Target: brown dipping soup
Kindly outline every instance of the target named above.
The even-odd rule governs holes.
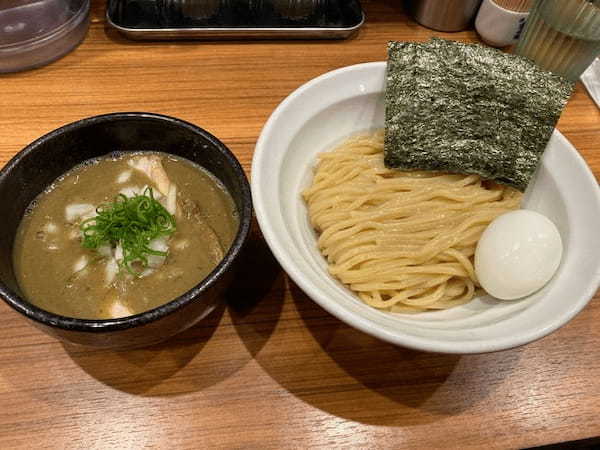
[[[57,180],[31,204],[18,229],[13,252],[13,261],[17,280],[25,298],[42,309],[68,317],[92,319],[116,318],[140,313],[171,301],[196,285],[216,267],[231,246],[239,225],[239,218],[233,200],[220,181],[206,170],[182,158],[155,152],[141,152],[130,154],[112,154],[80,165]],[[175,219],[175,232],[153,240],[148,247],[167,255],[148,255],[147,266],[138,260],[129,265],[135,275],[123,267],[123,247],[114,243],[95,249],[82,247],[83,236],[80,226],[87,219],[95,217],[97,206],[113,202],[120,192],[129,198],[148,192],[147,186],[152,188],[154,197]]]

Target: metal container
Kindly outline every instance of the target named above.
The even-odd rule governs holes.
[[[358,0],[158,0],[108,0],[106,16],[108,24],[129,38],[138,40],[179,39],[295,39],[341,39],[348,38],[360,28],[366,19]]]
[[[410,10],[415,20],[422,25],[435,30],[450,32],[463,30],[469,27],[479,7],[481,0],[411,0],[409,3]]]

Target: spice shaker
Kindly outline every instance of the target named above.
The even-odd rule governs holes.
[[[532,0],[483,0],[475,21],[475,27],[480,37],[489,45],[495,47],[503,47],[515,44],[518,40],[523,30],[533,2]]]

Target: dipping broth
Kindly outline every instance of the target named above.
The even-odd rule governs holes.
[[[239,219],[233,200],[220,181],[204,169],[182,158],[156,152],[141,152],[132,154],[115,154],[94,160],[77,167],[56,181],[31,204],[18,229],[13,254],[15,273],[25,298],[42,309],[68,317],[95,319],[117,318],[140,313],[167,303],[195,286],[215,268],[231,246],[239,225]],[[146,247],[149,251],[136,260],[126,244],[132,240],[104,242],[96,248],[84,248],[84,241],[89,243],[81,229],[99,224],[98,213],[110,210],[116,199],[129,205],[132,200],[139,200],[144,208],[150,203],[165,216],[157,222],[161,226],[173,219],[173,226],[169,232],[152,239]],[[98,236],[97,230],[86,234]]]

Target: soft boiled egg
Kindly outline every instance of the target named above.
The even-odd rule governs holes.
[[[484,231],[478,243],[475,254],[475,271],[480,284],[484,290],[494,297],[505,300],[517,299],[532,294],[544,286],[552,277],[559,266],[562,255],[562,240],[556,227],[545,215],[529,210],[517,210],[503,214],[495,219]]]

